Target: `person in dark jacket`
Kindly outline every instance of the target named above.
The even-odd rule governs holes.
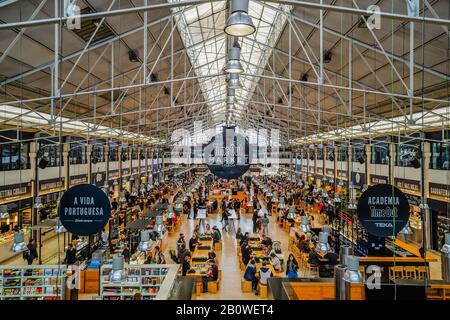
[[[33,240],[31,237],[27,246],[27,249],[24,253],[24,258],[27,262],[29,266],[30,265],[32,264],[34,260],[38,258],[37,250],[35,242],[34,238]]]
[[[245,241],[241,247],[242,259],[242,260],[245,266],[246,265],[249,263],[251,254],[251,251],[247,244],[247,241]]]
[[[229,214],[228,209],[224,209],[226,210],[222,211],[222,221],[221,219],[222,225],[222,230],[225,230],[226,233],[228,230],[227,228],[229,224]]]
[[[218,266],[215,264],[214,260],[210,260],[208,261],[209,265],[209,269],[207,275],[208,276],[203,277],[203,292],[207,292],[207,286],[208,282],[212,281],[216,281],[218,280],[219,272]]]
[[[189,271],[191,269],[190,260],[191,259],[190,255],[186,255],[184,258],[182,266],[182,275],[185,276],[186,276],[188,270]]]
[[[198,240],[196,234],[194,233],[189,241],[189,250],[192,252],[194,252],[195,249],[198,244]]]
[[[66,250],[65,255],[64,262],[67,266],[75,264],[76,260],[76,250],[72,244],[70,243],[69,243]]]
[[[252,283],[252,288],[255,292],[256,295],[257,293],[258,278],[256,276],[256,265],[255,260],[251,260],[248,264],[245,271],[244,275],[244,279],[247,281],[251,281]]]
[[[253,227],[253,231],[254,233],[257,232],[257,224],[258,216],[259,206],[254,206],[253,216],[252,217]]]

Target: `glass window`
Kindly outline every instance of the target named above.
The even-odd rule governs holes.
[[[96,163],[105,162],[105,155],[104,148],[102,144],[94,144],[92,148],[92,159],[96,158],[95,159]]]
[[[388,152],[389,144],[387,143],[380,143],[372,146],[372,150],[371,163],[374,164],[388,164]]]
[[[71,143],[70,146],[69,159],[69,163],[72,164],[83,164],[87,163],[85,148],[85,144],[75,143]]]
[[[1,155],[0,160],[0,171],[15,170],[26,169],[30,168],[29,155],[29,143],[14,143],[12,144],[8,144],[0,145],[0,151]]]
[[[358,162],[361,157],[365,158],[364,157],[365,147],[364,145],[354,145],[352,149],[352,162]]]
[[[346,145],[342,145],[338,147],[338,161],[344,162],[347,161],[348,157],[348,153],[347,149],[348,149]]]
[[[413,145],[409,144],[399,143],[400,144],[396,144],[396,159],[395,164],[396,166],[405,167],[413,167],[413,160],[417,157],[420,150],[418,145]]]
[[[323,154],[323,148],[317,148],[317,159],[319,160],[323,160],[324,155]]]
[[[114,162],[118,161],[118,147],[115,145],[111,145],[109,151],[109,161]]]
[[[48,162],[47,167],[53,167],[62,166],[64,165],[61,150],[61,145],[53,144],[51,145],[42,145],[41,148],[41,153],[43,153],[39,156],[45,158]]]
[[[431,154],[430,169],[443,170],[449,170],[450,168],[449,161],[450,163],[450,144],[442,143],[431,143]]]
[[[138,154],[137,150],[138,152],[137,148],[132,148],[131,153],[131,159],[133,160],[137,160],[138,158]]]

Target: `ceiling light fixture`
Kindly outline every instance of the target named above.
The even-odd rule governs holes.
[[[240,88],[241,86],[239,74],[235,73],[230,73],[232,74],[229,74],[228,86],[233,89]]]
[[[224,71],[227,73],[243,73],[244,70],[240,61],[241,48],[240,50],[240,48],[235,41],[231,41],[234,43],[231,47],[228,54],[228,61],[224,67]]]
[[[242,37],[248,36],[254,33],[256,29],[251,18],[248,13],[249,0],[231,0],[231,13],[229,17],[226,22],[224,30],[226,34],[233,36]]]

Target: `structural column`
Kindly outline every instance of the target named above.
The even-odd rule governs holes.
[[[394,169],[396,157],[396,152],[395,143],[391,142],[389,145],[389,175],[388,180],[389,178],[389,184],[394,185]]]
[[[92,183],[92,156],[91,158],[92,152],[92,147],[94,147],[90,144],[87,144],[86,147],[87,166],[88,170],[87,171],[87,183],[90,184]]]
[[[421,207],[423,226],[422,226],[424,234],[423,235],[423,239],[425,239],[425,249],[431,249],[431,231],[430,214],[429,207],[427,203],[427,199],[429,198],[429,169],[430,165],[431,157],[430,143],[422,142],[422,158],[421,169],[422,175],[421,188],[422,192]]]
[[[63,149],[62,151],[63,157],[63,176],[65,177],[64,180],[64,190],[65,190],[69,189],[70,185],[70,165],[69,161],[70,147],[70,143],[65,143],[62,145]]]

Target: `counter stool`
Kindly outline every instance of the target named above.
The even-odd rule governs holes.
[[[416,268],[416,279],[419,280],[429,280],[429,267],[427,266],[420,266]]]
[[[403,268],[403,279],[411,280],[415,280],[417,278],[416,273],[416,267],[412,266],[406,266],[404,267]]]
[[[403,267],[401,266],[393,266],[389,268],[389,280],[391,281],[397,279],[402,279],[404,278],[403,273]]]

